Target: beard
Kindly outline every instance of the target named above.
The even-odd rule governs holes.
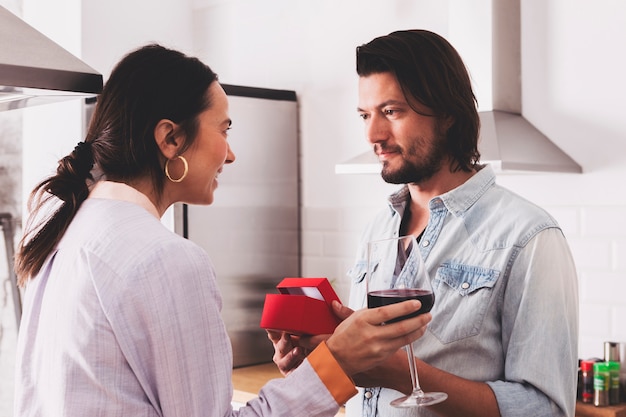
[[[393,184],[400,184],[421,183],[430,179],[441,169],[448,156],[445,134],[441,132],[441,129],[437,126],[435,135],[431,140],[423,138],[415,138],[406,149],[398,147],[393,150],[398,152],[402,160],[400,166],[396,168],[392,168],[388,162],[383,162],[381,176],[385,182]]]

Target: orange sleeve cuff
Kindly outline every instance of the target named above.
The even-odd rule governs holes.
[[[308,360],[310,364],[327,388],[338,404],[341,405],[357,393],[354,383],[349,376],[345,373],[328,348],[325,342],[322,342],[315,350],[308,355]]]

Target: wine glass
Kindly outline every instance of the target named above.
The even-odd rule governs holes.
[[[422,306],[417,312],[391,320],[390,323],[413,317],[430,311],[435,301],[429,277],[422,259],[419,247],[414,236],[405,236],[397,238],[393,238],[368,242],[368,264],[366,281],[367,289],[367,300],[368,308],[374,308],[413,299],[421,300]],[[413,390],[411,394],[392,401],[391,405],[395,407],[404,408],[433,405],[442,402],[449,396],[445,393],[439,392],[424,392],[420,387],[414,358],[413,347],[410,343],[405,348],[407,352],[410,372],[413,386]]]

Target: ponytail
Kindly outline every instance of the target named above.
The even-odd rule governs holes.
[[[56,174],[39,183],[31,193],[28,204],[28,208],[31,213],[37,213],[47,206],[54,210],[54,214],[39,222],[31,215],[24,234],[19,244],[15,261],[15,269],[19,285],[23,286],[27,281],[29,277],[38,273],[48,256],[58,243],[78,210],[89,194],[88,180],[93,182],[92,169],[94,160],[90,143],[80,142],[70,154],[60,160],[57,169]]]

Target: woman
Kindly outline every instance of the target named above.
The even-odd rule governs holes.
[[[59,162],[57,173],[34,188],[31,200],[31,217],[16,258],[16,270],[21,283],[26,286],[23,317],[18,340],[15,416],[210,416],[245,415],[269,416],[334,415],[341,404],[356,392],[349,376],[378,364],[404,344],[422,335],[429,316],[386,326],[377,324],[418,309],[419,303],[408,303],[351,314],[337,310],[344,320],[331,338],[317,349],[290,377],[268,383],[256,399],[237,413],[231,409],[231,347],[220,314],[221,302],[210,258],[201,248],[166,229],[158,219],[172,203],[211,204],[222,168],[236,159],[226,139],[230,124],[227,98],[213,71],[198,60],[157,45],[148,45],[129,54],[115,67],[100,97],[85,140]]]

